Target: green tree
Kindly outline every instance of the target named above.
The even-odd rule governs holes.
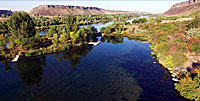
[[[6,23],[6,21],[0,21],[0,34],[4,34],[8,33],[8,27]]]
[[[58,34],[53,34],[54,39],[52,41],[57,47],[58,41]]]
[[[2,33],[0,36],[0,50],[4,51],[2,50],[5,49],[5,43],[6,45],[5,37]]]
[[[16,36],[21,35],[25,38],[28,38],[34,36],[36,34],[35,25],[35,24],[30,16],[25,12],[17,12],[19,13],[14,13],[10,18],[9,16],[8,23],[8,27],[11,33]]]
[[[48,37],[52,37],[54,35],[52,34],[57,34],[58,32],[57,28],[54,24],[53,27],[52,25],[48,31],[47,35]]]
[[[108,27],[107,25],[105,32],[106,34],[110,34],[112,31],[111,32],[112,28],[110,24]]]
[[[35,38],[37,43],[40,43],[41,41],[41,37],[39,33],[36,33]]]
[[[146,18],[142,18],[138,19],[135,19],[131,22],[135,24],[136,23],[144,23],[148,21]]]
[[[106,28],[105,27],[101,27],[100,29],[101,33],[105,33]]]
[[[14,43],[15,41],[16,45],[18,45],[22,44],[22,41],[26,40],[26,44],[29,44],[32,43],[30,44],[34,43],[30,41],[32,41],[31,38],[35,36],[36,32],[35,28],[35,24],[30,16],[25,12],[16,12],[18,13],[14,13],[11,17],[10,16],[7,22],[9,32],[10,32],[13,37],[14,40],[15,38]]]
[[[90,34],[96,34],[98,32],[96,28],[93,26],[87,26],[86,29],[89,35]]]
[[[78,36],[81,38],[83,38],[83,37],[86,32],[85,28],[84,27],[80,28],[77,32]]]
[[[76,41],[80,38],[79,37],[80,32],[74,33],[75,32],[70,32],[70,37],[73,42],[73,43],[78,42]]]
[[[68,34],[64,32],[64,33],[60,35],[59,41],[62,43],[68,40],[69,40],[69,38]]]
[[[76,17],[72,15],[68,15],[65,19],[65,23],[66,25],[65,26],[67,35],[68,34],[70,34],[70,32],[76,32],[77,31],[79,26],[78,27],[78,23]]]

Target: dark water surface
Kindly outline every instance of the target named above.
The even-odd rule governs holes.
[[[171,79],[165,70],[158,63],[154,64],[154,58],[150,55],[151,51],[148,43],[143,43],[139,41],[130,40],[119,36],[117,37],[105,37],[101,38],[102,43],[95,47],[91,46],[86,46],[76,49],[55,54],[30,58],[22,59],[16,63],[10,63],[6,61],[2,61],[0,64],[0,101],[22,101],[26,100],[39,101],[133,101],[137,100],[156,101],[166,101],[183,100],[176,93],[174,89],[173,83]]]

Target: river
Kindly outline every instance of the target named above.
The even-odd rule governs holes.
[[[30,58],[25,58],[15,63],[11,63],[5,60],[0,62],[0,97],[1,101],[22,101],[26,100],[41,101],[107,101],[129,101],[141,100],[150,101],[165,101],[184,100],[174,89],[174,83],[171,78],[168,72],[157,63],[154,63],[155,60],[151,53],[152,52],[149,48],[149,43],[144,43],[140,41],[133,40],[119,36],[105,37],[100,38],[101,43],[97,46],[85,46],[50,55],[34,57]],[[104,25],[95,24],[98,26],[92,25],[95,27],[100,26],[102,27]]]
[[[100,32],[100,28],[103,27],[105,27],[109,25],[113,24],[113,21],[106,23],[99,22],[101,23],[87,25],[82,25],[78,27],[82,28],[80,27],[85,27],[86,28],[88,26],[93,26],[98,29],[96,30],[99,32]],[[127,22],[132,23],[132,20],[135,19],[146,17],[147,16],[142,16],[140,17],[131,19],[126,21]],[[48,31],[41,31],[39,32],[38,32],[41,36],[46,34]]]

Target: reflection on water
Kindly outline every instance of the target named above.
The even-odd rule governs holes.
[[[112,42],[110,43],[114,44],[123,43],[123,41],[124,37],[119,35],[120,36],[104,36],[101,38],[101,42],[105,42],[106,41],[108,43]]]
[[[43,57],[38,57],[27,59],[25,59],[16,63],[14,66],[15,69],[20,71],[20,78],[24,84],[29,85],[39,84],[42,78],[43,71],[42,66],[43,68],[46,64],[46,61],[45,56],[41,56]]]
[[[91,46],[83,46],[80,48],[75,48],[71,50],[67,50],[61,53],[63,54],[59,55],[61,54],[56,54],[55,57],[58,62],[62,61],[60,60],[66,61],[70,61],[70,64],[75,67],[81,62],[81,57],[85,56],[91,51],[93,47]]]
[[[28,58],[24,58],[16,63],[11,63],[5,60],[0,63],[0,97],[2,101],[22,101],[26,100],[41,101],[86,101],[90,100],[95,101],[108,101],[112,100],[123,101],[134,101],[139,99],[142,100],[180,100],[174,91],[173,83],[165,74],[165,70],[161,68],[159,64],[153,64],[154,60],[150,54],[149,44],[124,38],[122,36],[118,36],[106,37],[106,36],[99,39],[103,42],[96,47],[90,46],[84,46],[79,48],[75,48],[71,50],[67,50],[60,53],[43,56]]]

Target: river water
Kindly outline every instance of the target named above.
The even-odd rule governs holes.
[[[85,46],[50,55],[34,57],[30,58],[25,58],[15,63],[11,63],[5,60],[0,62],[0,101],[22,101],[26,100],[33,101],[133,101],[137,100],[152,101],[169,101],[184,100],[174,89],[174,84],[168,72],[157,63],[154,63],[155,60],[153,56],[151,56],[151,51],[149,48],[149,43],[144,43],[140,41],[133,40],[119,36],[105,37],[107,36],[98,38],[102,42],[97,46]],[[97,24],[93,27],[101,26]]]
[[[87,25],[81,25],[80,28],[83,27],[87,28],[85,27],[89,26],[93,26],[98,29],[96,30],[99,32],[100,32],[100,28],[103,27],[105,27],[109,25],[113,24],[113,21],[106,23],[99,22],[101,23]],[[135,18],[125,21],[131,23],[132,23],[132,20],[135,19],[146,17],[147,16],[143,16],[141,17]],[[41,36],[46,34],[48,31],[41,31],[39,32],[38,32]]]

